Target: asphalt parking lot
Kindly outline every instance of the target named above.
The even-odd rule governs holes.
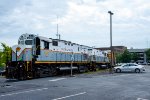
[[[1,76],[0,81],[0,100],[150,100],[150,66],[146,66],[146,72],[142,73],[116,73],[112,74],[106,73],[102,73],[98,72],[98,73],[83,74],[79,74],[74,77],[64,76],[51,77],[36,79],[23,81],[7,80]]]

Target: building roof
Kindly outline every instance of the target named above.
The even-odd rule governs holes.
[[[128,49],[129,52],[144,52],[148,49]]]

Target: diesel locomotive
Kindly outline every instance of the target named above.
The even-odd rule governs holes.
[[[96,70],[96,68],[101,66],[104,65],[109,66],[110,63],[106,52],[101,51],[92,47],[87,46],[78,44],[77,43],[73,43],[69,41],[44,37],[32,34],[27,34],[27,33],[21,35],[18,40],[18,45],[16,45],[12,46],[12,54],[11,61],[7,64],[6,71],[6,78],[22,80],[36,78],[41,77],[52,76],[57,75],[59,72],[69,70],[71,69],[79,72],[83,72],[91,70]],[[72,67],[69,66],[73,65],[72,66]]]

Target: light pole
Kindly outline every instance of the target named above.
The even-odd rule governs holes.
[[[113,54],[112,56],[113,52],[112,48],[113,50],[112,45],[112,17],[113,13],[110,11],[107,12],[110,14],[110,44],[111,56],[110,67],[111,65],[110,72],[112,72],[113,60]]]

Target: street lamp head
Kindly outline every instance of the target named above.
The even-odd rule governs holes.
[[[110,11],[107,12],[111,15],[112,15],[114,14]]]

